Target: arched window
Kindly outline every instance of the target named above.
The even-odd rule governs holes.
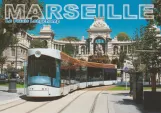
[[[97,37],[96,39],[95,37],[94,44],[94,54],[101,55],[105,54],[105,39],[101,37]]]
[[[43,40],[44,47],[47,48],[48,44],[49,43],[45,40]]]
[[[114,55],[117,55],[118,53],[118,47],[116,46],[114,46],[113,51]]]
[[[81,46],[81,54],[85,54],[85,46]]]

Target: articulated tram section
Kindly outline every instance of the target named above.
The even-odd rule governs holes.
[[[73,58],[66,54],[58,50],[52,49],[29,49],[28,54],[28,58],[27,75],[25,81],[25,86],[26,96],[31,97],[55,97],[59,96],[66,95],[72,91],[82,88],[85,88],[95,86],[107,85],[111,85],[116,83],[117,69],[116,69],[114,64],[108,64],[89,62],[80,60]]]

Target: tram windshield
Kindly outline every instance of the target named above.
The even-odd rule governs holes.
[[[55,81],[56,69],[56,59],[54,59],[54,58],[42,55],[40,56],[42,57],[37,58],[33,55],[29,57],[28,60],[28,85],[53,85],[54,79]]]

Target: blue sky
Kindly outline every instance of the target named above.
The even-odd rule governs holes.
[[[67,4],[75,4],[79,6],[81,9],[81,4],[97,4],[95,5],[102,4],[106,4],[104,5],[110,4],[114,4],[115,8],[115,13],[118,14],[123,14],[123,4],[129,4],[131,9],[130,12],[132,14],[138,14],[139,12],[139,4],[146,4],[150,3],[150,0],[74,0],[40,0],[44,2],[44,6],[47,4],[58,4],[62,6],[63,7]],[[70,20],[64,19],[62,21],[61,19],[59,24],[51,24],[53,31],[54,29],[55,35],[55,39],[59,39],[63,37],[71,36],[75,36],[79,38],[80,38],[83,36],[85,36],[85,38],[88,38],[88,34],[87,31],[90,26],[93,22],[95,20],[81,20],[80,16],[78,19],[74,20]],[[112,29],[111,36],[113,38],[120,32],[126,32],[129,36],[133,36],[133,34],[136,28],[138,28],[142,25],[146,25],[146,21],[137,19],[138,20],[111,20],[105,19],[106,22],[110,27]],[[39,34],[39,32],[43,25],[41,24],[37,24],[36,29],[32,30],[33,31],[28,31],[29,33],[37,35]],[[96,11],[98,10],[96,7]],[[80,12],[80,8],[79,10],[79,12]],[[60,13],[63,14],[63,13],[64,12]],[[106,17],[108,16],[106,15],[105,15]],[[1,3],[1,0],[0,1]]]

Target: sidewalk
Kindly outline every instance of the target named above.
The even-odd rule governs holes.
[[[0,106],[2,104],[6,104],[6,103],[14,101],[20,99],[19,96],[23,95],[24,93],[24,89],[23,88],[19,88],[17,89],[17,93],[12,93],[8,92],[8,87],[6,86],[0,86]]]
[[[159,112],[152,112],[144,111],[143,106],[143,104],[137,104],[134,102],[132,97],[130,97],[128,93],[130,92],[126,91],[108,91],[108,103],[109,113],[161,113]]]

